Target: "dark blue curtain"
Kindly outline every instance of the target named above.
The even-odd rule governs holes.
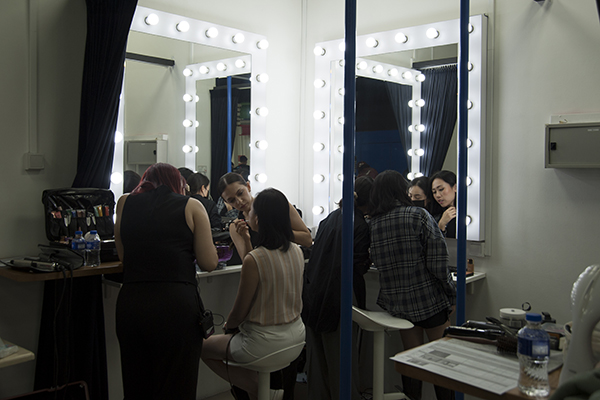
[[[408,104],[408,103],[412,98],[412,86],[398,84],[391,82],[386,82],[386,88],[395,117],[398,131],[399,131],[402,145],[405,150],[411,148],[411,134],[408,130],[409,125],[412,123],[412,111]],[[402,156],[405,160],[406,164],[410,168],[410,161],[407,152],[405,151]]]
[[[424,69],[420,71],[426,76],[426,80],[422,83],[422,98],[426,101],[421,113],[421,120],[427,129],[421,135],[421,148],[426,152],[421,159],[420,170],[426,176],[430,176],[442,168],[449,146],[457,119],[457,67],[456,64]]]
[[[218,199],[220,195],[218,191],[217,184],[221,176],[228,172],[228,164],[232,161],[227,159],[227,89],[222,87],[210,90],[211,102],[211,144],[204,143],[199,145],[211,145],[211,195],[213,199]],[[237,112],[240,95],[240,90],[232,87],[231,94],[232,120],[231,124],[232,128],[232,148],[235,142],[235,130],[237,123]]]
[[[109,188],[113,160],[114,142],[127,38],[138,0],[86,0],[87,12],[87,30],[81,100],[77,171],[72,187]],[[87,383],[91,400],[108,400],[108,388],[105,333],[101,277],[96,276],[50,281],[45,283],[34,386],[35,390],[44,389],[82,380]]]

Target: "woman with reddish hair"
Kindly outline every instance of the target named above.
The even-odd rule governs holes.
[[[211,271],[216,268],[218,260],[217,253],[212,241],[209,220],[205,209],[199,201],[184,195],[186,183],[178,170],[169,164],[157,163],[147,169],[138,185],[130,194],[122,196],[117,202],[117,217],[115,227],[115,241],[119,257],[123,264],[123,284],[118,297],[116,309],[116,329],[120,346],[124,397],[129,400],[136,399],[195,399],[200,355],[202,350],[203,334],[200,325],[202,304],[197,288],[194,260],[202,270]]]

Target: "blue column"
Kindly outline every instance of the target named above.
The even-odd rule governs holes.
[[[342,229],[341,313],[340,318],[340,399],[346,400],[351,398],[352,344],[352,301],[353,279],[353,250],[354,228],[354,169],[355,147],[355,95],[356,85],[355,81],[356,49],[356,0],[346,0],[345,25],[345,52],[344,85],[345,89],[344,106],[344,123],[343,190]]]
[[[228,75],[227,80],[227,172],[231,172],[232,144],[232,95],[231,91],[232,87],[232,77]]]

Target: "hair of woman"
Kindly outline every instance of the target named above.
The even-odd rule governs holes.
[[[208,177],[201,173],[194,173],[187,178],[187,182],[190,188],[190,193],[193,194],[199,193],[203,186],[206,188],[208,188],[210,181]]]
[[[141,176],[136,172],[132,170],[125,170],[123,174],[124,178],[123,183],[123,192],[125,193],[129,193],[133,191],[141,181]]]
[[[430,194],[434,179],[440,179],[449,184],[452,189],[457,183],[457,178],[455,173],[451,171],[446,170],[442,170],[435,173],[429,178],[429,183],[428,183]],[[431,215],[437,215],[443,213],[444,210],[435,199],[431,203]]]
[[[229,184],[236,183],[236,182],[241,184],[242,185],[246,185],[246,180],[240,174],[232,172],[223,175],[219,180],[217,187],[219,193],[222,193]]]
[[[398,202],[403,205],[408,206],[413,205],[408,195],[408,185],[406,179],[399,172],[392,170],[387,170],[378,174],[373,183],[370,199],[371,205],[371,215],[374,216],[388,212],[395,208]]]
[[[373,184],[373,178],[366,176],[363,176],[356,178],[354,188],[354,201],[355,207],[362,207],[367,204],[370,200],[370,195]],[[342,208],[343,204],[343,199],[339,199],[341,200],[337,203],[338,207]]]
[[[284,194],[278,190],[273,188],[269,188],[260,192],[254,200],[252,206],[258,220],[258,246],[263,246],[268,249],[273,250],[281,248],[283,251],[287,251],[294,236],[291,225],[289,203]]]
[[[155,189],[162,185],[167,186],[172,191],[178,194],[182,194],[184,192],[184,188],[186,184],[185,180],[180,173],[178,169],[171,165],[166,163],[157,163],[150,166],[144,173],[139,184],[131,193],[133,195],[144,193]]]
[[[179,171],[184,178],[185,179],[187,180],[189,176],[193,174],[194,172],[190,169],[186,167],[181,167],[177,169],[179,170]]]

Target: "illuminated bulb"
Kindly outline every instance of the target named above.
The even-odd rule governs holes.
[[[265,140],[258,140],[260,141],[256,141],[255,146],[259,149],[264,150],[268,148],[268,142]]]
[[[413,149],[409,149],[407,152],[408,156],[412,157],[414,155],[414,151]]]
[[[415,174],[413,172],[409,172],[407,175],[407,177],[409,180],[413,180],[415,178]]]
[[[232,38],[233,43],[240,44],[244,42],[245,38],[244,34],[240,33],[236,33]]]
[[[369,47],[371,48],[375,48],[378,46],[379,42],[375,39],[371,37],[370,37],[366,40],[365,44]]]
[[[344,96],[345,94],[345,90],[344,88],[340,88],[339,90],[338,88],[338,93],[340,96]]]
[[[255,179],[257,181],[261,183],[265,183],[267,180],[267,175],[264,173],[259,173],[261,174],[256,174]]]
[[[192,70],[191,70],[187,68],[186,67],[183,71],[183,75],[187,77],[191,76],[193,74]]]
[[[471,224],[472,220],[472,219],[468,214],[466,217],[466,221],[465,221],[467,226]]]
[[[192,150],[192,146],[186,144],[182,147],[182,151],[185,153],[191,153],[193,149]]]
[[[256,77],[256,79],[258,82],[265,83],[269,81],[269,77],[268,74],[264,73],[260,74],[259,73]]]
[[[395,68],[393,68],[388,70],[388,75],[393,77],[398,75],[398,70]]]
[[[415,155],[420,157],[424,155],[424,150],[419,148],[420,149],[416,149],[414,153],[415,153]]]
[[[468,71],[472,71],[474,67],[474,66],[470,61],[469,63],[468,61],[467,66]]]
[[[408,103],[408,105],[411,109],[412,108],[416,105],[415,104],[414,100],[410,100]]]
[[[218,29],[214,27],[208,28],[205,32],[206,37],[210,38],[214,38],[218,36]]]
[[[324,175],[320,174],[315,174],[313,177],[314,184],[315,183],[322,183],[325,179]]]
[[[182,124],[183,124],[183,126],[187,128],[188,127],[190,127],[194,124],[193,123],[191,120],[187,119],[185,119]]]
[[[235,61],[235,65],[236,67],[241,69],[246,67],[246,62],[243,60],[239,59]]]
[[[116,143],[120,143],[123,139],[123,135],[120,131],[116,131],[115,133],[114,142]]]
[[[345,52],[346,46],[345,42],[341,42],[338,47],[341,52]]]
[[[313,214],[316,215],[322,214],[324,212],[324,208],[321,206],[314,206],[312,209]]]
[[[472,184],[472,180],[468,175],[466,178],[466,185],[469,186]]]
[[[416,81],[419,82],[423,82],[426,78],[427,77],[423,74],[418,74],[415,78]]]
[[[373,72],[376,73],[381,73],[383,70],[383,66],[381,65],[375,65],[377,66],[373,67]]]
[[[471,33],[474,31],[474,26],[470,23],[468,23],[468,32]]]
[[[343,174],[338,174],[337,177],[338,181],[343,182]]]
[[[119,172],[113,172],[111,175],[111,182],[114,184],[119,184],[123,182],[123,175]]]
[[[186,102],[190,102],[194,99],[192,95],[188,94],[184,94],[183,96],[183,100]]]
[[[423,124],[419,124],[415,126],[415,129],[419,132],[423,132],[425,130],[425,126]]]
[[[314,87],[317,88],[321,88],[325,86],[326,82],[324,80],[320,79],[316,79],[314,82]]]
[[[268,114],[268,109],[265,107],[260,107],[256,109],[256,114],[260,116],[267,116]]]
[[[316,110],[313,114],[314,119],[319,120],[319,119],[323,119],[325,116],[325,112],[318,110]]]
[[[429,28],[426,32],[426,36],[430,39],[434,39],[438,37],[439,37],[439,32],[437,29],[433,28]]]
[[[410,71],[406,71],[402,73],[402,78],[406,79],[407,80],[411,79],[412,77],[412,73]]]
[[[216,67],[218,71],[226,71],[227,69],[227,65],[225,63],[219,62]]]
[[[418,178],[423,176],[424,175],[420,172],[418,172],[414,174],[415,178]]]
[[[423,99],[420,99],[416,100],[415,104],[419,107],[423,107],[425,105],[425,101]]]
[[[337,148],[338,152],[340,153],[344,153],[344,147],[343,145],[339,145]]]
[[[194,152],[197,153],[199,152],[199,147],[198,146],[194,146]]]
[[[408,41],[408,37],[404,34],[400,32],[395,35],[395,41],[398,43],[405,43]]]
[[[258,41],[257,44],[257,48],[264,50],[268,48],[269,46],[269,42],[265,39]]]
[[[199,127],[199,121],[195,121],[194,123],[194,127],[197,127],[195,128]]]
[[[472,109],[473,107],[473,102],[469,100],[467,100],[467,107],[468,109]]]
[[[313,144],[313,149],[316,153],[317,152],[324,150],[325,146],[324,143],[317,142]]]
[[[203,65],[198,68],[200,69],[198,69],[201,74],[207,74],[210,70],[207,66]]]
[[[322,47],[318,46],[315,46],[315,48],[313,50],[315,56],[324,56],[326,54],[326,50]]]
[[[368,65],[367,66],[367,62],[363,61],[362,61],[358,63],[357,64],[357,68],[358,70],[362,70],[366,69]]]
[[[156,14],[152,13],[151,13],[144,20],[147,25],[151,25],[152,26],[157,25],[159,21],[159,17]]]
[[[339,117],[338,119],[338,123],[341,125],[342,125],[346,122],[345,121],[344,117]]]
[[[194,98],[194,100],[196,103],[199,102],[200,99],[198,95],[197,94]]]
[[[413,131],[414,133],[414,130],[413,125],[409,125],[408,127],[408,131],[412,133]]]
[[[188,22],[186,21],[181,21],[176,25],[176,29],[180,32],[186,32],[189,30],[190,26]]]
[[[467,148],[471,148],[473,144],[473,141],[471,139],[467,139]]]

